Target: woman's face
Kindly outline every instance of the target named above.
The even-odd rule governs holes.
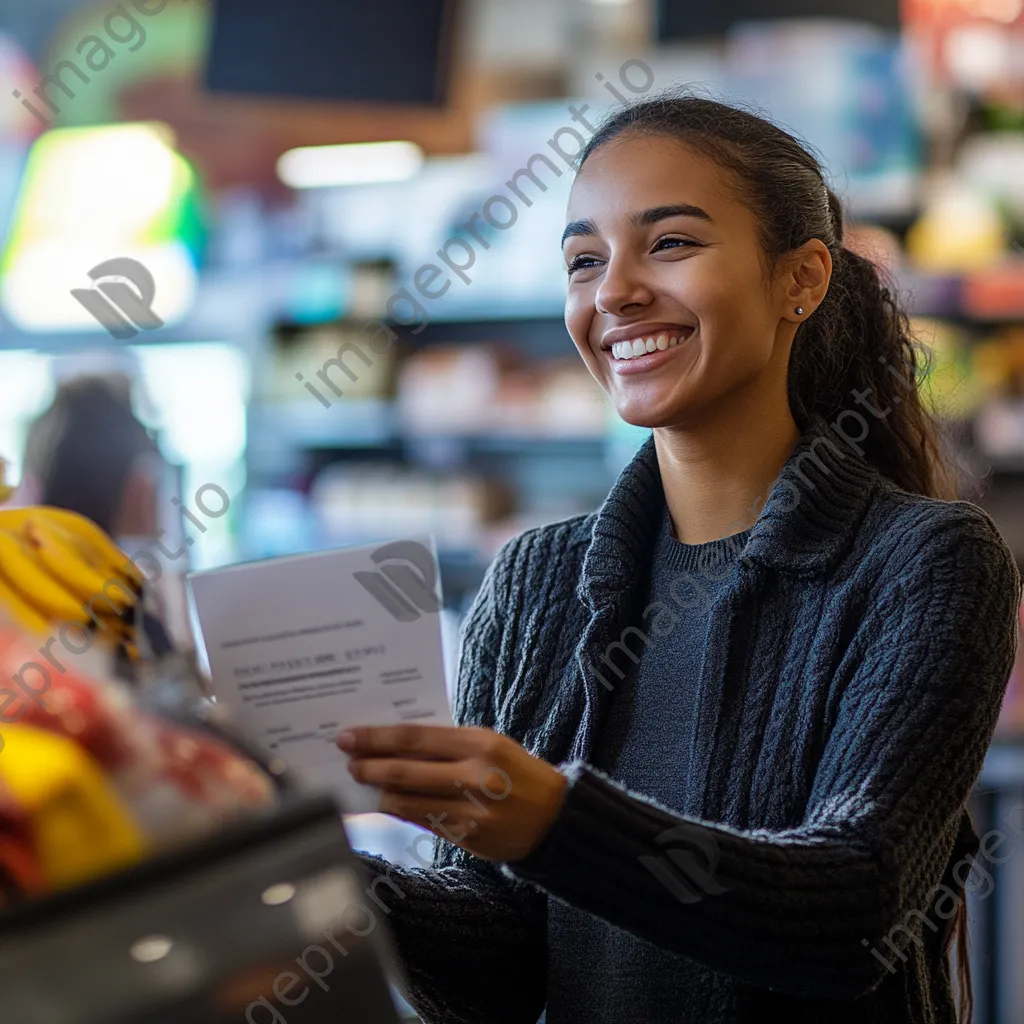
[[[572,187],[563,250],[570,277],[565,316],[569,333],[592,374],[612,398],[619,415],[630,424],[652,427],[686,424],[702,416],[713,403],[749,398],[769,378],[784,399],[789,349],[796,323],[783,320],[794,309],[781,282],[768,283],[754,216],[725,186],[729,173],[672,137],[626,133],[597,149],[587,160]]]

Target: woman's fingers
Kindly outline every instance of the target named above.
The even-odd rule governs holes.
[[[421,826],[476,855],[491,860],[515,860],[533,850],[563,808],[567,777],[511,739],[486,728],[403,725],[388,727],[362,727],[338,737],[338,746],[350,753],[349,769],[356,780],[379,789],[379,811]]]
[[[468,766],[462,762],[440,761],[421,761],[404,758],[368,757],[351,759],[348,766],[350,773],[356,781],[391,791],[409,792],[443,797],[450,800],[458,798],[460,785],[473,784],[472,774]]]
[[[337,744],[340,749],[356,758],[395,757],[414,757],[439,760],[458,760],[478,754],[485,754],[501,737],[487,729],[464,727],[403,724],[394,726],[357,727],[344,731],[338,736]]]
[[[478,824],[486,815],[475,811],[469,802],[444,800],[434,797],[386,791],[381,796],[379,808],[381,812],[423,827],[455,844],[459,844],[476,832]]]

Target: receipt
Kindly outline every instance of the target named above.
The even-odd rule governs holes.
[[[441,603],[437,557],[433,539],[423,537],[247,563],[189,574],[187,580],[210,667],[214,692],[270,757],[281,759],[307,787],[333,790],[347,813],[377,810],[378,791],[355,782],[345,768],[347,757],[334,745],[337,734],[346,727],[411,722],[452,725],[446,689],[440,617]]]

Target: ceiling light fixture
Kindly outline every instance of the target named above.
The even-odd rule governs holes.
[[[277,175],[288,186],[299,189],[399,181],[413,177],[423,165],[424,155],[419,146],[406,140],[389,142],[367,143],[295,148],[286,152],[277,161]]]

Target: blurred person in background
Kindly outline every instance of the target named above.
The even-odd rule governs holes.
[[[120,375],[75,377],[60,384],[50,406],[31,425],[25,445],[23,479],[14,498],[18,503],[51,505],[77,512],[91,519],[112,538],[156,538],[160,530],[157,502],[161,460],[157,443],[132,410],[129,379]]]
[[[1015,653],[1020,578],[1012,556],[985,511],[959,500],[940,434],[916,387],[922,359],[904,313],[875,265],[844,245],[844,212],[812,153],[782,128],[750,113],[699,97],[669,95],[624,108],[597,130],[582,154],[562,243],[569,278],[566,325],[588,368],[629,423],[654,429],[599,511],[529,531],[506,544],[490,568],[464,628],[453,728],[414,725],[352,729],[337,737],[354,778],[381,790],[380,810],[431,829],[438,838],[433,863],[411,871],[366,854],[405,963],[411,1001],[427,1023],[498,1024],[582,1024],[788,1021],[809,1024],[951,1024],[958,1018],[950,960],[955,945],[961,1022],[970,1020],[965,894],[979,841],[965,806],[993,733]]]
[[[50,406],[31,424],[25,445],[23,479],[10,499],[11,504],[53,506],[76,512],[93,521],[130,556],[145,548],[153,561],[158,551],[173,559],[187,551],[171,552],[160,542],[163,535],[158,503],[162,475],[166,468],[156,440],[136,416],[132,407],[130,378],[120,373],[75,376],[60,383]],[[165,625],[168,577],[163,571],[146,588],[139,621],[151,653],[166,654],[175,646]]]

